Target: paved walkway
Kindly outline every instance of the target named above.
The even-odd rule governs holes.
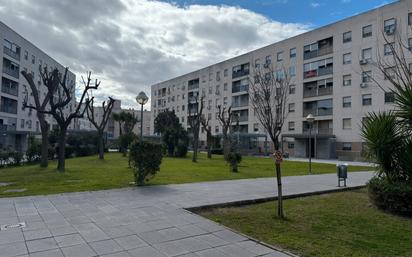
[[[241,180],[134,188],[44,196],[9,198],[0,199],[0,225],[26,223],[26,228],[9,228],[0,232],[0,257],[18,256],[43,257],[88,257],[92,256],[131,257],[164,257],[169,256],[192,257],[252,257],[256,256],[277,257],[286,257],[287,255],[254,242],[215,223],[189,212],[185,208],[245,200],[250,200],[275,196],[275,180],[271,178]],[[336,189],[337,180],[335,174],[306,176],[284,177],[284,193],[289,196],[317,191],[332,190]],[[369,172],[349,173],[348,187],[364,185],[373,174]]]

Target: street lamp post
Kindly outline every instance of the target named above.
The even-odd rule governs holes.
[[[311,114],[309,114],[306,118],[306,120],[309,126],[309,174],[312,174],[312,167],[311,158],[312,153],[311,144],[311,132],[313,124],[315,119],[313,115]]]
[[[143,91],[141,91],[136,98],[137,103],[141,105],[141,117],[140,121],[141,125],[140,130],[140,140],[143,140],[143,106],[147,103],[149,98],[148,97]]]

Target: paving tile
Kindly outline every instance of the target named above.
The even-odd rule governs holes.
[[[104,240],[102,241],[92,242],[88,244],[94,249],[94,250],[97,254],[101,255],[113,253],[122,251],[123,249],[113,240]]]
[[[49,230],[47,229],[38,229],[40,230],[35,230],[25,231],[23,232],[25,240],[32,240],[36,239],[47,238],[52,236]]]
[[[70,234],[77,233],[77,230],[73,228],[75,227],[69,226],[62,226],[58,227],[54,227],[49,229],[52,235],[56,237],[57,236],[66,235]]]
[[[262,255],[267,254],[274,252],[276,252],[274,250],[256,242],[249,240],[245,241],[244,241],[237,243],[237,245],[248,250],[249,251],[258,255]]]
[[[101,257],[133,257],[126,251],[122,251],[124,252],[120,252],[106,255],[101,255]]]
[[[23,234],[21,231],[17,230],[7,230],[5,231],[0,231],[0,245],[5,244],[13,243],[18,242],[24,242],[24,239]]]
[[[208,234],[206,235],[202,235],[194,237],[194,238],[204,242],[208,244],[208,245],[212,247],[216,247],[226,245],[230,243],[228,242],[223,239],[216,236],[212,234]]]
[[[85,242],[79,234],[70,234],[68,235],[58,236],[54,238],[57,243],[59,247],[64,247],[76,245],[84,244]]]
[[[24,255],[28,253],[26,245],[24,242],[17,242],[19,243],[6,244],[0,245],[0,249],[1,257],[9,257],[21,255]]]
[[[145,242],[136,235],[131,235],[129,236],[121,237],[113,239],[125,250],[129,250],[140,247],[145,246],[147,246],[147,243]]]
[[[134,257],[166,257],[166,255],[160,252],[154,248],[150,246],[146,246],[148,247],[143,247],[135,249],[128,251],[131,256]]]
[[[247,238],[231,231],[226,229],[221,231],[219,231],[212,234],[214,235],[222,239],[223,239],[228,242],[238,242],[247,240]]]
[[[39,252],[33,253],[30,254],[30,257],[64,257],[64,256],[60,249],[54,249],[56,250],[51,250]]]
[[[202,257],[229,257],[222,252],[214,248],[211,249],[207,249],[202,251],[196,252],[196,254]]]
[[[26,241],[26,244],[28,249],[30,253],[36,252],[49,250],[58,248],[58,246],[56,242],[53,238],[45,238],[43,239],[38,239],[30,241]]]
[[[78,245],[67,247],[61,248],[62,251],[65,257],[93,257],[98,255],[93,251],[93,250],[91,247],[86,244],[81,244],[83,245]]]

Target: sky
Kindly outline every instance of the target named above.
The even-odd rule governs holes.
[[[141,90],[150,96],[150,85],[193,71],[212,64],[342,19],[394,1],[374,0],[175,0],[171,1],[141,0],[0,0],[0,20],[75,73],[78,81],[77,86],[81,90],[80,78],[89,71],[101,82],[100,89],[93,93],[97,99],[103,100],[109,96],[122,100],[122,107],[138,108],[134,98]],[[150,103],[145,107],[150,110]]]

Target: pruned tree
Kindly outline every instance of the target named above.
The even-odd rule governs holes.
[[[123,121],[121,116],[120,113],[113,113],[112,116],[113,120],[118,123],[119,129],[119,138],[122,134],[122,127]]]
[[[290,77],[285,68],[278,69],[275,73],[272,65],[267,64],[262,67],[261,65],[255,65],[252,76],[254,78],[250,78],[249,95],[251,104],[255,111],[255,114],[269,136],[274,146],[275,151],[279,152],[281,147],[279,138],[281,134],[283,125],[287,117],[286,107],[288,96],[288,90],[290,86]],[[278,191],[278,216],[284,218],[282,191],[281,166],[279,161],[275,162]]]
[[[58,149],[58,163],[57,170],[64,173],[65,167],[65,157],[66,135],[69,126],[75,118],[82,118],[88,107],[89,102],[86,98],[88,91],[97,89],[101,83],[97,79],[92,84],[91,73],[89,71],[85,80],[82,76],[82,80],[84,87],[76,106],[74,108],[67,108],[75,99],[75,83],[68,80],[68,68],[65,68],[64,74],[59,73],[57,69],[53,72],[57,72],[60,74],[55,78],[59,81],[49,86],[46,85],[48,92],[53,92],[53,97],[50,97],[50,110],[44,112],[53,116],[57,123],[59,128]]]
[[[193,98],[188,100],[193,102],[194,103],[190,103],[188,107],[189,114],[188,121],[192,134],[193,137],[192,142],[193,153],[192,158],[192,162],[197,162],[197,158],[199,142],[199,137],[201,122],[204,105],[203,96],[200,97],[200,100],[198,95],[191,97]]]
[[[45,116],[45,112],[49,109],[49,104],[50,98],[54,95],[54,91],[48,91],[44,97],[41,97],[40,91],[41,90],[37,88],[32,75],[23,70],[21,73],[26,80],[29,85],[31,91],[34,104],[30,102],[29,96],[29,92],[25,86],[24,92],[23,109],[30,109],[35,110],[38,119],[41,132],[42,139],[41,144],[41,150],[40,167],[48,167],[48,150],[49,144],[48,139],[49,129],[50,127],[46,120]],[[43,67],[39,66],[39,70],[41,78],[42,85],[52,89],[56,87],[57,82],[58,84],[58,70],[53,70],[49,72],[47,67],[41,68]]]
[[[225,160],[228,160],[229,152],[230,154],[233,150],[233,140],[232,136],[233,128],[232,123],[234,122],[235,116],[233,112],[232,113],[232,108],[231,106],[227,108],[226,106],[218,105],[218,119],[222,127],[223,147],[223,151]]]
[[[112,111],[115,101],[113,98],[109,97],[109,101],[108,99],[107,104],[106,106],[106,101],[104,101],[103,100],[101,109],[103,113],[102,117],[98,120],[95,113],[94,102],[94,98],[93,96],[90,100],[89,98],[89,104],[85,106],[87,107],[86,111],[88,119],[93,125],[96,129],[98,134],[99,141],[98,143],[99,155],[99,159],[102,160],[104,159],[104,131],[106,127]]]
[[[206,132],[206,142],[208,150],[207,153],[207,158],[210,159],[212,158],[212,150],[213,142],[212,129],[210,125],[209,124],[211,119],[209,118],[207,119],[203,116],[202,116],[200,121],[203,128]]]

